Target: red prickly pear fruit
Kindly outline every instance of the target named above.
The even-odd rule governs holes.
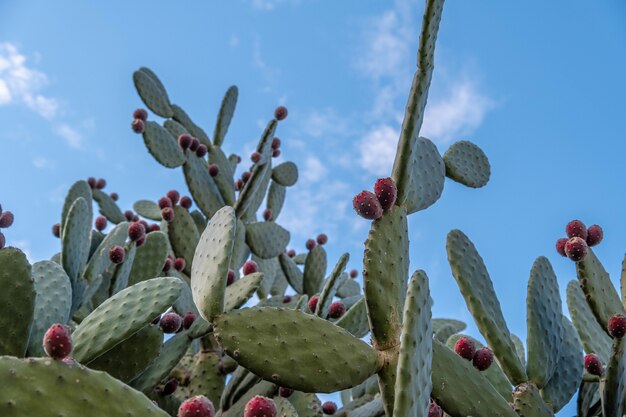
[[[378,199],[383,210],[385,211],[390,209],[394,204],[396,200],[397,194],[397,188],[395,183],[392,178],[381,178],[376,181],[374,189],[374,192]]]
[[[199,144],[195,152],[197,157],[202,158],[207,154],[208,150],[208,148],[203,144]]]
[[[171,259],[167,257],[164,263],[163,270],[165,272],[169,272],[171,269],[173,265],[173,263]]]
[[[146,110],[141,108],[140,109],[136,109],[133,113],[133,118],[135,119],[139,119],[143,121],[146,121],[148,117],[148,114]]]
[[[190,197],[186,196],[185,196],[180,199],[180,206],[181,206],[186,209],[190,209],[192,205],[192,201]]]
[[[556,245],[556,249],[559,254],[564,257],[566,257],[565,246],[568,240],[568,238],[561,238],[557,240]]]
[[[443,409],[436,403],[434,402],[430,402],[428,410],[428,417],[443,417],[444,415]]]
[[[584,240],[587,238],[587,229],[583,222],[579,220],[571,220],[566,226],[566,233],[569,238],[575,237],[579,237]]]
[[[177,190],[171,190],[167,192],[166,195],[171,201],[173,205],[176,205],[178,203],[180,196]]]
[[[315,312],[319,299],[319,297],[317,296],[313,296],[309,299],[308,303],[308,307],[311,312]]]
[[[310,251],[314,249],[317,244],[315,240],[311,239],[308,239],[305,244],[306,249]]]
[[[242,180],[240,179],[238,179],[235,183],[235,189],[238,191],[240,191],[243,187],[244,184]]]
[[[293,394],[294,390],[290,388],[284,387],[279,387],[278,393],[280,397],[287,398],[291,396]]]
[[[184,151],[188,149],[189,149],[193,139],[190,135],[186,134],[182,134],[178,136],[178,143],[182,150]]]
[[[169,197],[163,197],[159,199],[157,203],[159,208],[162,209],[166,208],[167,207],[171,207],[173,206],[172,201]]]
[[[326,402],[322,404],[322,409],[323,413],[327,415],[331,415],[335,414],[337,410],[337,404],[331,401]]]
[[[0,249],[2,249],[4,248],[6,243],[6,239],[3,233],[0,232]]]
[[[317,244],[322,245],[326,244],[328,240],[328,239],[327,235],[322,233],[323,234],[319,234],[316,239]]]
[[[118,245],[114,245],[109,251],[109,260],[115,264],[120,264],[124,262],[125,258],[125,249]]]
[[[144,230],[148,231],[147,230],[151,227],[150,226],[146,220],[139,220],[142,225],[144,226]]]
[[[96,187],[97,180],[93,177],[89,177],[87,180],[87,182],[90,187],[90,188],[95,189]]]
[[[145,130],[145,123],[143,120],[139,119],[134,119],[131,124],[131,128],[134,133],[139,134],[143,134]]]
[[[101,231],[105,229],[107,225],[107,219],[103,216],[98,216],[95,220],[95,228],[99,231]]]
[[[182,326],[184,330],[189,329],[195,320],[196,319],[196,315],[192,312],[187,312],[183,317]]]
[[[132,218],[132,222],[140,222],[140,217],[136,214],[134,214]]]
[[[292,258],[296,256],[296,251],[294,249],[290,249],[287,251],[287,255]]]
[[[143,236],[135,242],[135,244],[137,248],[142,247],[146,240],[146,236],[145,235]]]
[[[178,386],[178,380],[174,378],[172,378],[166,382],[160,394],[163,396],[167,396],[173,394],[176,390]]]
[[[587,254],[588,248],[587,244],[583,238],[577,237],[571,237],[566,243],[564,249],[566,254],[568,258],[575,262],[579,262],[583,260]]]
[[[283,120],[287,117],[288,113],[288,111],[286,107],[284,106],[280,106],[276,108],[274,114],[275,119],[279,121]]]
[[[594,246],[598,244],[602,241],[603,237],[603,229],[598,225],[591,225],[587,230],[587,237],[586,242],[589,247]]]
[[[476,351],[472,360],[473,366],[479,370],[479,371],[483,371],[487,369],[491,366],[494,357],[493,353],[491,349],[487,347],[482,348],[477,350]]]
[[[186,262],[185,259],[181,258],[176,258],[173,265],[176,270],[180,272],[184,270],[186,266]]]
[[[466,337],[460,337],[457,341],[454,346],[454,351],[460,356],[468,361],[472,361],[476,352],[476,347],[472,340]]]
[[[169,223],[173,221],[174,219],[174,212],[172,208],[170,207],[166,207],[161,210],[161,216],[163,220]]]
[[[346,309],[345,305],[341,302],[337,301],[338,302],[334,302],[330,305],[328,313],[328,317],[334,319],[338,319],[343,316],[343,315],[346,311]]]
[[[265,221],[269,221],[272,220],[272,214],[273,214],[271,210],[269,209],[265,209],[263,212],[263,217]]]
[[[251,172],[247,171],[245,171],[242,175],[241,180],[245,183],[249,180],[251,176]]]
[[[219,173],[219,166],[215,164],[210,164],[208,167],[209,174],[213,177],[216,177]]]
[[[160,320],[159,325],[164,333],[175,333],[181,328],[183,320],[178,314],[173,312],[170,312],[163,315]]]
[[[251,260],[244,262],[243,268],[243,272],[244,276],[247,275],[258,272],[258,267],[257,263]]]
[[[357,277],[358,275],[358,271],[356,269],[352,269],[350,272],[349,276],[353,279]]]
[[[227,275],[227,280],[226,285],[228,286],[235,282],[235,272],[231,269],[229,269]]]
[[[206,397],[202,395],[198,395],[190,398],[184,401],[180,406],[178,410],[177,417],[215,417],[215,410],[213,405],[211,401]]]
[[[191,142],[189,146],[189,150],[195,153],[200,145],[200,143],[198,139],[194,137]]]
[[[357,214],[366,219],[371,220],[375,220],[381,217],[383,212],[382,206],[374,193],[367,191],[363,191],[356,195],[353,200],[353,207]]]
[[[128,229],[128,235],[131,241],[137,241],[143,237],[145,236],[145,228],[143,224],[139,222],[134,222],[132,223],[131,223]]]
[[[1,214],[0,215],[0,228],[7,228],[11,226],[13,224],[14,220],[14,216],[11,211],[6,211]]]
[[[274,149],[272,152],[272,157],[277,158],[279,157],[281,153],[280,149]]]
[[[126,210],[124,213],[125,218],[130,222],[133,218],[134,217],[134,213],[130,210]]]
[[[59,223],[52,225],[52,233],[55,237],[60,238],[60,223]]]
[[[244,417],[276,417],[276,413],[277,413],[275,404],[273,400],[269,398],[257,395],[248,401],[245,407],[244,412]]]
[[[250,157],[252,162],[254,163],[258,163],[261,159],[261,154],[258,152],[253,152]]]
[[[586,371],[590,374],[600,376],[602,375],[602,364],[599,357],[593,353],[589,353],[584,358],[584,367]]]
[[[283,297],[282,303],[283,302],[285,304],[290,303],[292,301],[292,297],[290,295],[286,295],[284,296]]]
[[[101,178],[102,179],[98,179],[96,184],[96,188],[101,190],[105,188],[106,186],[106,180]]]
[[[119,199],[119,194],[115,192],[111,192],[113,193],[110,193],[110,196],[113,201],[118,201]]]
[[[72,350],[72,344],[70,328],[62,324],[56,324],[52,325],[46,332],[43,339],[43,348],[48,356],[54,359],[62,359],[68,356]]]
[[[155,223],[155,224],[150,225],[149,232],[151,232],[160,231],[160,227],[159,225]]]
[[[281,141],[278,137],[274,137],[271,144],[271,148],[274,150],[279,149],[281,145]]]
[[[611,337],[621,339],[626,333],[626,316],[619,314],[615,314],[611,316],[608,322],[607,327],[608,332]]]

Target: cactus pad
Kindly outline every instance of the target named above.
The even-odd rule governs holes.
[[[298,179],[298,170],[297,166],[292,162],[288,161],[280,164],[273,168],[272,173],[272,180],[278,184],[287,187],[294,186]]]
[[[175,168],[181,166],[186,160],[185,155],[179,145],[176,138],[170,134],[170,132],[157,123],[152,121],[147,121],[145,124],[145,129],[143,133],[143,137],[146,147],[152,156],[162,165],[168,168]]]
[[[217,120],[213,136],[213,142],[215,146],[220,146],[222,145],[232,119],[235,110],[238,97],[238,89],[235,85],[228,88],[225,94],[221,104]]]
[[[136,213],[141,216],[155,221],[161,221],[162,217],[161,210],[158,205],[154,202],[149,200],[138,200],[133,204],[133,208]]]
[[[469,141],[460,141],[454,143],[443,155],[446,171],[446,176],[455,181],[472,188],[479,188],[485,186],[489,181],[491,170],[489,160],[481,148]]]
[[[151,70],[143,67],[133,73],[133,80],[138,93],[146,106],[156,114],[164,118],[169,118],[174,115],[166,90],[161,82]]]
[[[265,259],[275,258],[285,251],[290,239],[290,233],[285,229],[279,225],[273,222],[257,222],[246,225],[246,242],[254,254],[260,258]]]
[[[169,245],[167,236],[163,232],[158,231],[147,234],[144,244],[137,248],[136,254],[132,264],[132,268],[128,280],[128,285],[132,285],[153,278],[158,277],[161,273],[167,256]]]
[[[303,276],[303,290],[307,295],[312,296],[318,293],[321,289],[326,272],[327,264],[327,253],[321,245],[316,245],[309,253],[306,258]]]

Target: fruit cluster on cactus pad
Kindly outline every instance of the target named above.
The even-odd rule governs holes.
[[[573,220],[566,225],[566,232],[567,238],[561,238],[557,240],[556,245],[557,252],[562,256],[570,258],[573,262],[580,262],[586,257],[589,247],[595,246],[601,242],[603,238],[603,229],[597,225],[593,225],[587,228],[581,220]]]

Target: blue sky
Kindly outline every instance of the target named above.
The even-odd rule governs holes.
[[[148,66],[162,78],[173,102],[181,105],[208,133],[212,132],[221,97],[230,84],[239,85],[239,103],[225,145],[227,151],[249,155],[276,104],[286,104],[290,115],[277,131],[284,144],[282,160],[293,160],[300,166],[301,182],[287,193],[288,207],[278,221],[292,231],[292,246],[302,250],[306,239],[324,231],[331,237],[327,246],[333,261],[345,250],[352,255],[351,266],[359,268],[369,223],[352,213],[351,196],[372,186],[376,178],[389,175],[414,66],[424,1],[241,0],[228,2],[185,2],[174,7],[164,2],[137,1],[122,8],[93,2],[4,1],[0,3],[0,156],[0,204],[16,214],[15,225],[6,232],[8,243],[25,248],[33,260],[47,258],[60,249],[49,228],[58,221],[65,191],[77,179],[91,176],[107,178],[107,191],[118,191],[124,209],[140,198],[156,199],[171,188],[183,188],[181,172],[160,167],[147,153],[140,138],[130,131],[131,114],[141,103],[133,88],[131,73],[140,66]],[[603,226],[606,238],[596,251],[617,284],[624,252],[625,221],[619,217],[626,201],[621,169],[626,151],[624,105],[626,90],[626,3],[616,0],[599,2],[531,1],[523,3],[449,0],[445,6],[436,52],[436,65],[423,134],[435,142],[442,154],[454,140],[469,139],[484,148],[492,164],[492,180],[485,188],[474,191],[447,180],[441,201],[410,219],[411,269],[425,268],[431,280],[435,315],[470,319],[447,265],[444,242],[449,229],[458,228],[469,234],[486,261],[512,332],[525,336],[525,286],[533,260],[540,255],[548,256],[558,275],[562,291],[575,274],[573,263],[556,255],[553,242],[564,234],[565,223],[574,218]]]

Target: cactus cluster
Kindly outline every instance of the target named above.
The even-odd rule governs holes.
[[[602,240],[602,228],[571,222],[566,229],[568,239],[557,242],[557,250],[576,262],[577,280],[569,282],[566,295],[571,321],[563,313],[556,276],[547,257],[538,257],[531,269],[526,300],[528,332],[525,343],[509,331],[486,266],[471,240],[460,229],[449,232],[446,248],[451,271],[486,345],[464,333],[465,322],[431,316],[432,301],[426,272],[418,269],[409,275],[409,235],[407,217],[434,204],[442,194],[446,177],[471,188],[485,187],[491,175],[488,158],[478,146],[468,141],[455,142],[442,156],[431,140],[419,136],[434,65],[434,51],[444,0],[427,0],[419,44],[418,65],[410,94],[391,176],[377,180],[373,192],[363,191],[352,200],[356,213],[372,221],[364,247],[361,288],[357,270],[346,271],[350,256],[346,253],[329,265],[325,233],[307,241],[305,254],[288,248],[291,234],[278,223],[288,188],[297,184],[298,168],[292,161],[273,166],[282,144],[275,131],[288,112],[284,106],[277,107],[250,158],[252,166],[235,175],[242,158],[223,149],[238,97],[237,87],[229,87],[222,101],[212,139],[181,107],[171,102],[165,87],[153,71],[141,67],[132,77],[143,104],[164,122],[150,121],[147,109],[135,109],[131,129],[142,137],[149,154],[167,169],[182,169],[190,198],[172,189],[157,201],[137,200],[130,211],[119,208],[117,193],[105,194],[105,180],[78,180],[69,190],[54,235],[60,238],[61,250],[50,259],[30,264],[21,250],[5,246],[0,232],[0,386],[0,416],[74,416],[280,417],[427,417],[551,417],[577,394],[577,416],[622,417],[626,395],[626,319],[621,299],[591,247]],[[319,393],[339,393],[341,406],[320,400]],[[12,225],[13,215],[0,210],[0,228]],[[94,221],[94,202],[100,214]]]

